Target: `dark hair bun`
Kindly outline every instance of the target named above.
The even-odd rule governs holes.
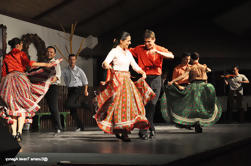
[[[21,42],[22,41],[18,38],[14,38],[10,40],[9,39],[8,44],[12,47],[10,48],[15,48],[17,44],[20,44]]]
[[[197,60],[200,56],[198,52],[194,52],[191,54],[191,58],[194,60]]]
[[[130,33],[123,31],[117,34],[116,35],[114,39],[113,40],[113,48],[118,47],[116,46],[120,44],[120,40],[124,41],[124,39],[125,41],[127,37],[130,36]]]
[[[8,40],[8,45],[12,46],[13,45],[13,41],[11,39],[9,42]]]

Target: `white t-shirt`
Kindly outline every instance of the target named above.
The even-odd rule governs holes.
[[[242,83],[239,83],[239,81],[248,81],[248,79],[245,75],[241,74],[240,74],[236,76],[228,79],[227,81],[228,81],[230,86],[230,90],[239,91],[239,93],[243,95],[243,88]]]

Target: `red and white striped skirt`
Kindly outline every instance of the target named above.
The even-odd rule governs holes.
[[[0,117],[4,118],[9,122],[7,123],[12,123],[12,118],[17,117],[26,116],[26,123],[32,123],[32,118],[39,109],[40,107],[38,103],[44,96],[48,90],[52,78],[55,74],[55,70],[53,71],[49,69],[43,69],[43,68],[30,73],[29,74],[15,71],[8,74],[1,82],[0,86],[1,108],[0,113]],[[44,78],[38,81],[36,79],[31,79],[33,78]],[[30,80],[36,80],[35,82]]]
[[[129,132],[135,128],[146,129],[150,126],[145,116],[145,110],[144,106],[147,102],[155,97],[155,95],[153,91],[145,81],[144,79],[140,79],[134,83],[130,78],[130,72],[125,72],[115,71],[112,76],[112,79],[106,84],[104,88],[99,91],[96,97],[97,106],[98,108],[95,117],[97,123],[100,129],[107,133],[113,134],[122,130],[126,130]]]

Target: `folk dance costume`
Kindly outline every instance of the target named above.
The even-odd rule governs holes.
[[[171,120],[167,110],[167,103],[166,94],[164,91],[160,99],[160,108],[162,115],[163,119],[168,123],[171,123]],[[191,65],[190,64],[182,65],[184,64],[180,64],[174,68],[172,76],[172,80],[173,80],[184,74]],[[180,89],[182,88],[180,87],[185,88],[189,83],[189,75],[187,75],[187,76],[180,80],[176,82],[175,81],[175,86]]]
[[[222,112],[222,108],[216,97],[215,89],[213,85],[207,82],[207,73],[206,75],[207,66],[199,64],[200,63],[195,63],[188,69],[189,73],[189,77],[191,84],[188,85],[185,90],[181,91],[176,86],[172,85],[166,87],[165,91],[166,93],[167,109],[165,113],[167,117],[169,117],[174,123],[189,126],[195,126],[195,132],[202,132],[201,126],[208,126],[212,125],[218,121],[221,116]]]
[[[163,60],[165,58],[172,58],[174,57],[172,53],[168,51],[169,50],[165,48],[155,44],[154,48],[157,52],[152,53],[147,49],[145,45],[140,45],[130,49],[131,52],[134,57],[138,59],[138,63],[141,68],[145,71],[147,76],[146,81],[147,83],[154,92],[156,94],[155,98],[148,103],[145,107],[146,111],[146,116],[150,124],[150,129],[149,127],[150,133],[150,137],[154,136],[155,134],[155,130],[154,123],[153,123],[156,105],[159,98],[160,93],[161,89],[161,79]],[[139,136],[143,139],[148,139],[147,130],[140,130],[139,132]]]
[[[152,90],[142,78],[135,83],[133,83],[130,77],[129,66],[131,65],[135,71],[142,70],[135,61],[132,55],[128,50],[124,51],[120,46],[116,46],[118,47],[112,49],[107,56],[104,62],[108,64],[113,63],[113,69],[111,73],[111,77],[109,81],[101,88],[96,97],[97,106],[97,110],[95,118],[100,129],[107,133],[114,134],[119,133],[123,130],[129,132],[135,128],[143,129],[147,129],[149,127],[149,123],[145,116],[145,110],[144,105],[150,100],[156,96]]]
[[[175,67],[173,72],[172,79],[173,80],[177,78],[185,73],[190,66],[191,68],[191,65],[189,64],[185,65],[179,64],[179,65]],[[189,75],[184,78],[178,81],[177,80],[177,84],[181,85],[185,85],[189,84]]]
[[[1,108],[0,113],[0,117],[6,119],[9,124],[13,123],[12,117],[17,117],[26,116],[26,123],[32,123],[32,118],[39,109],[41,107],[37,104],[43,97],[47,91],[51,82],[52,77],[55,75],[55,71],[54,67],[50,68],[39,68],[29,73],[26,73],[26,69],[32,66],[33,61],[30,61],[25,52],[18,50],[20,49],[13,48],[10,53],[6,54],[3,60],[2,73],[2,78],[0,86]],[[62,58],[55,61],[55,65],[61,62]]]

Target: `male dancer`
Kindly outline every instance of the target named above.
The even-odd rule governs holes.
[[[172,76],[172,80],[173,80],[180,76],[184,74],[191,65],[189,64],[191,57],[190,58],[190,53],[184,52],[181,57],[181,61],[179,65],[178,65],[174,68]],[[180,90],[184,90],[184,89],[189,83],[189,76],[186,76],[185,78],[174,83]]]
[[[191,58],[191,54],[187,52],[184,52],[181,57],[181,61],[179,65],[178,65],[174,68],[172,76],[172,80],[173,80],[184,74],[188,69],[188,68],[192,66],[189,63]],[[175,86],[181,90],[184,90],[189,83],[189,75],[186,76],[186,77],[176,82],[174,82]],[[189,130],[193,130],[191,128],[191,126],[184,125],[178,124],[176,124],[176,127],[180,128],[184,128]],[[164,97],[166,97],[165,95]]]
[[[149,29],[145,30],[144,39],[144,45],[140,45],[130,49],[130,50],[134,57],[138,58],[138,64],[145,72],[147,76],[146,81],[151,88],[152,88],[156,95],[156,97],[152,100],[145,106],[146,110],[146,116],[150,124],[150,134],[147,134],[147,130],[140,130],[139,134],[140,138],[145,139],[151,138],[156,135],[155,134],[155,128],[153,122],[155,110],[155,107],[158,100],[160,94],[161,84],[161,78],[162,70],[163,58],[169,58],[173,59],[174,57],[173,53],[162,47],[156,44],[155,43],[156,39],[155,37],[155,33]]]
[[[48,91],[45,96],[48,106],[53,118],[54,123],[55,121],[55,126],[56,132],[57,134],[62,132],[62,127],[59,110],[58,107],[58,101],[59,89],[58,85],[60,84],[61,80],[61,71],[60,64],[57,64],[57,66],[55,66],[56,74],[52,82],[53,82],[50,86]],[[48,46],[46,55],[49,62],[55,62],[56,50],[53,46]]]

